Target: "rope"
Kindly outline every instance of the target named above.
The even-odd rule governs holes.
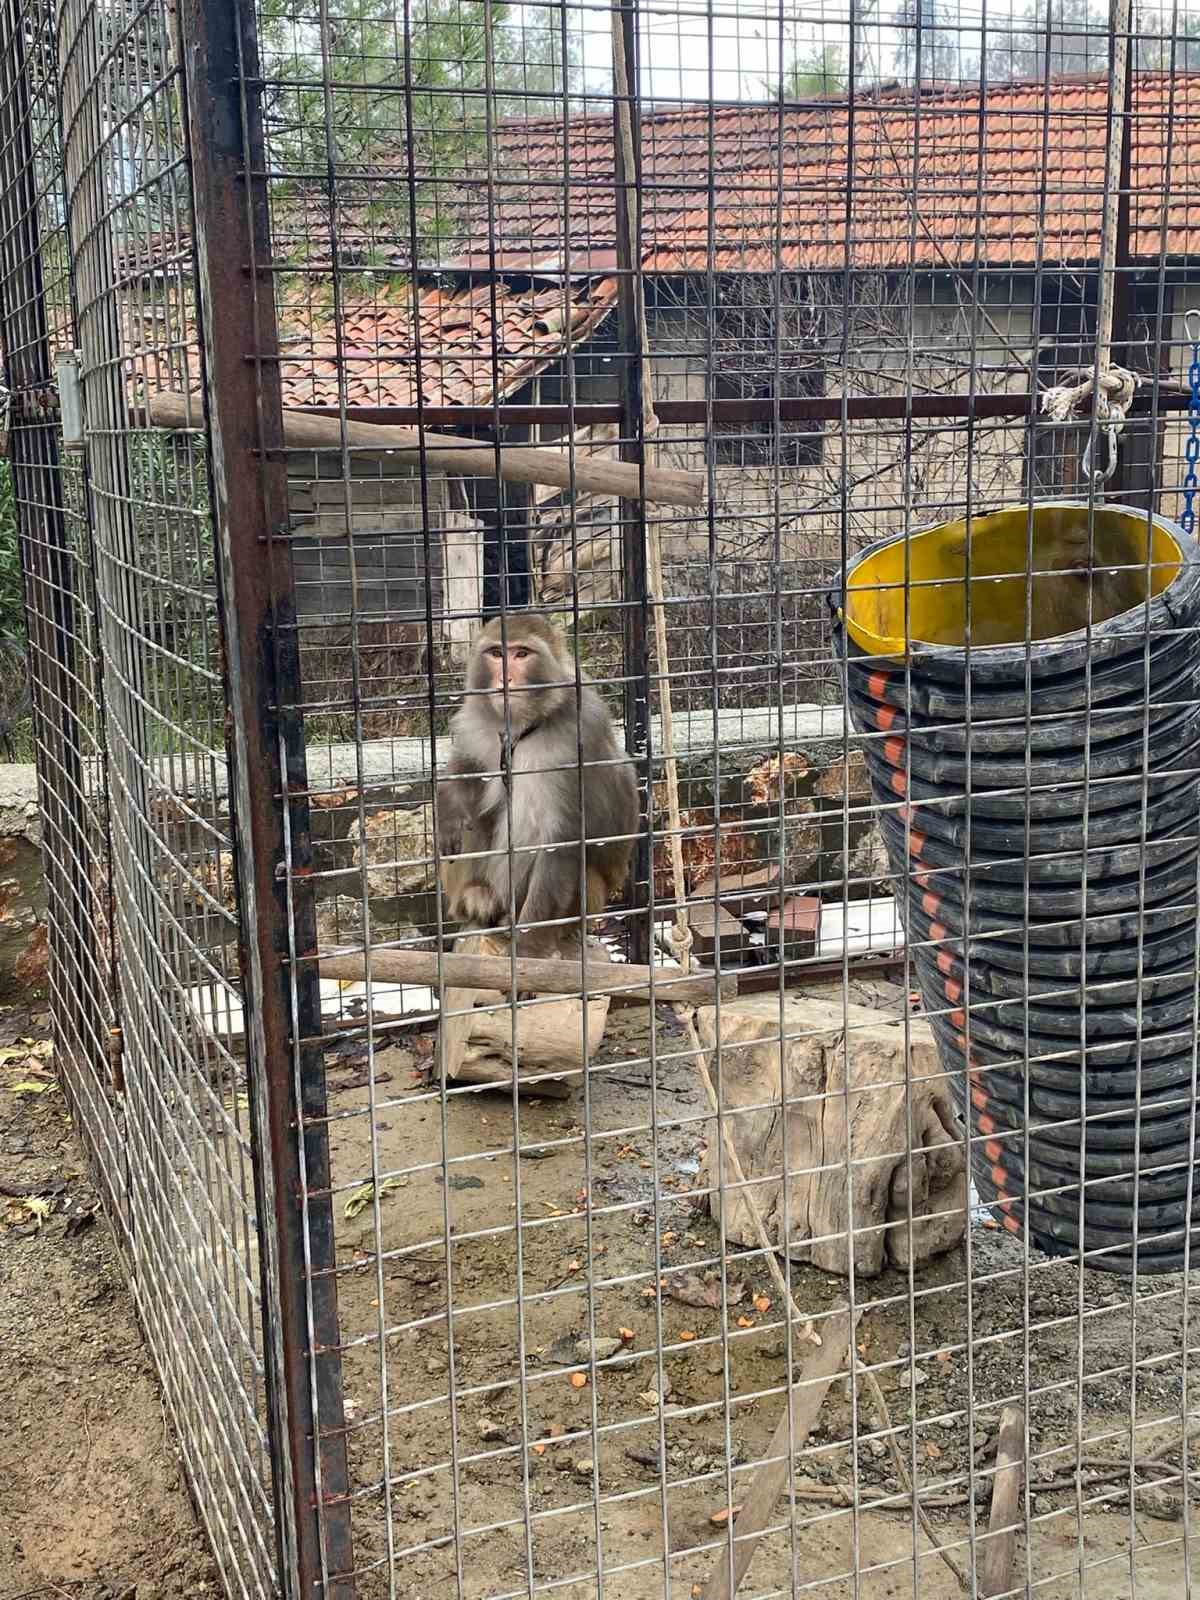
[[[1190,392],[1189,417],[1189,432],[1184,451],[1186,470],[1182,489],[1183,510],[1179,520],[1181,528],[1190,536],[1195,532],[1195,500],[1199,488],[1197,469],[1200,464],[1200,312],[1190,310],[1185,317],[1185,329],[1192,346],[1192,354],[1188,377]]]
[[[1140,376],[1111,362],[1122,153],[1123,141],[1130,136],[1124,113],[1129,67],[1129,43],[1132,20],[1132,0],[1111,0],[1109,23],[1114,48],[1110,88],[1110,121],[1106,159],[1096,356],[1094,368],[1076,382],[1051,386],[1042,392],[1040,410],[1053,421],[1061,423],[1084,414],[1088,401],[1093,398],[1097,424],[1107,441],[1107,459],[1104,467],[1092,472],[1090,439],[1081,463],[1082,475],[1108,480],[1117,467],[1118,443]]]

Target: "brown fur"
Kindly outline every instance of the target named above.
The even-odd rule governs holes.
[[[1028,639],[1044,640],[1087,628],[1144,603],[1146,592],[1146,574],[1130,561],[1114,570],[1107,570],[1093,555],[1086,525],[1061,529],[1035,546],[1031,573],[1026,580],[1031,589]],[[986,582],[975,589],[969,642],[974,646],[1025,642],[1024,625],[1015,637],[1012,626],[984,613],[978,597],[986,592]],[[966,539],[960,545],[947,550],[954,557],[965,557]],[[962,642],[957,638],[931,642]]]
[[[558,631],[542,617],[524,614],[487,624],[474,643],[466,674],[466,696],[452,723],[453,751],[438,797],[442,883],[450,916],[477,927],[508,928],[514,900],[520,948],[530,954],[552,950],[573,930],[544,924],[598,915],[624,885],[639,817],[633,767],[618,746],[610,716],[586,675],[579,675]],[[503,776],[506,718],[511,752],[511,851],[509,802]],[[585,861],[583,904],[581,900],[580,847]],[[580,813],[580,758],[583,772],[583,817]]]

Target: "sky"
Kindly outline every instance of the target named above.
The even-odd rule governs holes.
[[[785,59],[796,53],[808,55],[827,45],[848,54],[849,4],[799,5],[790,0],[638,0],[642,65],[641,91],[644,98],[672,100],[734,100],[761,98]],[[935,0],[938,23],[957,27],[964,57],[978,57],[985,22],[989,40],[1001,41],[1015,18],[1022,18],[1031,0]],[[610,6],[599,1],[572,10],[567,27],[582,40],[585,84],[599,94],[607,91],[611,64]],[[902,0],[873,0],[885,21],[859,22],[858,37],[865,39],[872,76],[892,77],[902,32],[890,24]],[[1171,27],[1172,8],[1143,7],[1161,27]],[[1200,20],[1200,0],[1181,0],[1178,15]],[[1107,12],[1101,0],[1095,15],[1103,19]]]

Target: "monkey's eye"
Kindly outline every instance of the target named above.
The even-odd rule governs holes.
[[[518,660],[525,660],[532,654],[527,648],[519,647],[512,650],[513,657]]]
[[[498,660],[503,659],[503,652],[499,646],[491,646],[487,652],[488,656],[493,659]]]

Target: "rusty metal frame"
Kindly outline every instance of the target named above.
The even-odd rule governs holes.
[[[270,278],[259,279],[255,264],[269,257],[269,221],[261,172],[263,143],[259,94],[246,86],[258,73],[253,14],[234,0],[184,0],[180,16],[211,473],[218,563],[218,591],[228,688],[227,733],[258,1195],[270,1419],[282,1591],[290,1599],[317,1593],[348,1600],[353,1592],[334,1251],[318,972],[309,957],[316,942],[314,901],[303,881],[311,856],[293,578],[285,539],[286,489],[275,317]]]

